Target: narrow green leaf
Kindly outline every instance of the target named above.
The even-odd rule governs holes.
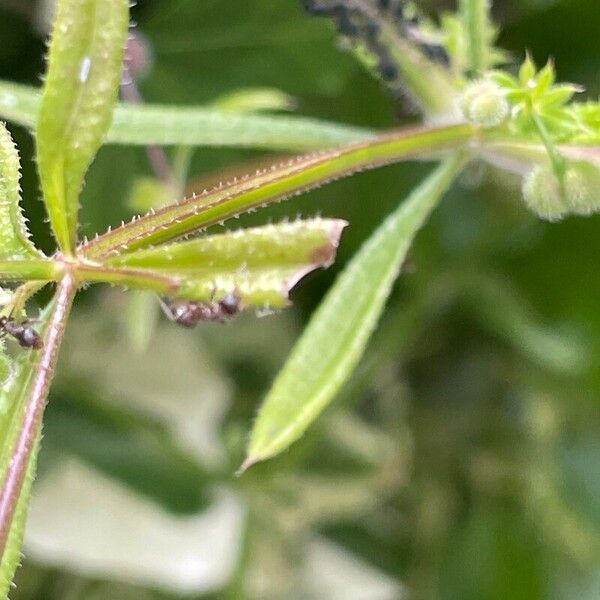
[[[358,362],[383,309],[388,296],[415,235],[465,164],[465,157],[454,155],[437,168],[377,230],[353,258],[320,305],[275,381],[261,408],[251,434],[247,458],[242,466],[242,471],[255,463],[278,454],[300,437],[332,399]]]
[[[298,151],[314,149],[362,140],[374,134],[367,129],[298,116],[262,115],[247,114],[214,108],[159,105],[143,105],[117,104],[114,111],[112,124],[105,137],[105,143],[135,145],[164,145],[249,147]],[[36,122],[41,98],[38,89],[0,80],[0,117],[21,125],[32,128]]]
[[[39,89],[32,86],[28,86],[11,82],[0,80],[0,118],[4,119],[13,123],[24,126],[30,129],[34,128],[38,118],[41,101],[41,94]]]
[[[342,230],[348,223],[338,219],[313,218],[232,231],[142,250],[108,259],[105,263],[112,266],[124,266],[132,268],[149,268],[170,273],[193,273],[231,270],[235,271],[242,267],[246,268],[291,266],[317,262],[321,263],[331,261]]]
[[[31,359],[39,360],[39,352],[31,353],[22,352],[15,360],[11,361],[11,375],[4,381],[0,391],[0,481],[4,481],[19,429],[19,420],[24,409],[23,403],[17,398],[17,390],[25,385],[33,373],[34,364]],[[34,468],[33,464],[28,468],[12,520],[8,525],[6,545],[0,559],[0,598],[6,598],[8,594],[14,573],[19,564],[21,557],[21,546],[30,486],[30,477]]]
[[[159,314],[159,307],[156,301],[156,296],[152,293],[146,291],[136,290],[132,290],[128,295],[128,300],[126,309],[125,326],[125,333],[130,346],[134,353],[138,355],[143,355],[147,350],[155,332]]]
[[[40,436],[42,415],[45,407],[47,395],[56,362],[65,324],[76,288],[72,278],[68,277],[61,282],[55,300],[41,315],[44,345],[41,350],[19,349],[13,362],[11,375],[0,388],[0,483],[0,581],[0,592],[7,592],[13,575],[21,556],[20,548],[31,482],[33,477]]]
[[[255,174],[237,179],[173,205],[159,209],[83,244],[79,250],[88,258],[97,259],[162,243],[172,240],[235,215],[315,188],[325,183],[361,170],[368,169],[419,156],[430,156],[444,150],[461,148],[475,135],[477,128],[469,124],[460,124],[436,128],[415,128],[400,130],[373,138],[369,141],[295,158]]]
[[[50,259],[33,259],[26,259],[0,260],[0,281],[40,280],[41,281],[54,281],[59,279],[62,274],[62,266],[58,263]]]
[[[249,147],[288,150],[310,150],[364,139],[372,135],[371,131],[361,128],[327,122],[305,117],[235,113],[231,111],[208,108],[189,108],[180,106],[154,105],[149,104],[140,106],[120,105],[115,112],[112,126],[108,134],[107,141],[118,144],[135,144],[139,145],[156,144],[163,145]]]
[[[110,124],[121,76],[123,52],[128,28],[129,0],[59,0],[50,50],[48,71],[38,120],[36,137],[39,169],[44,198],[54,232],[60,249],[70,255],[75,248],[80,193],[84,176],[97,151]]]
[[[244,306],[264,306],[281,307],[287,305],[289,292],[302,277],[316,268],[329,266],[333,262],[341,233],[347,222],[337,219],[323,219],[317,218],[229,232],[135,252],[109,259],[105,264],[112,269],[125,268],[139,272],[149,269],[156,273],[175,278],[180,282],[178,288],[170,295],[197,300],[208,300],[214,297],[218,298],[235,291]],[[128,285],[137,286],[138,282],[130,281]]]
[[[470,71],[476,74],[481,72],[491,65],[493,61],[492,44],[494,36],[494,30],[491,20],[491,0],[460,0],[459,4],[461,17],[463,24],[463,29],[467,35],[466,46]]]
[[[16,147],[9,133],[4,124],[0,123],[0,257],[7,258],[40,257],[41,253],[36,250],[29,238],[29,233],[20,206],[20,161]]]

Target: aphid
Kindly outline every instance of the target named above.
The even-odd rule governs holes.
[[[359,33],[359,29],[357,25],[353,22],[351,12],[342,6],[338,6],[335,11],[338,19],[338,29],[341,34],[351,37],[355,36]]]
[[[378,23],[368,23],[365,27],[365,33],[368,41],[371,42],[375,41],[380,31],[380,27]]]
[[[165,313],[170,320],[186,328],[192,328],[202,321],[212,321],[225,322],[240,312],[241,306],[241,298],[235,293],[229,293],[218,301],[207,301],[203,302],[180,299],[161,298],[161,305]]]
[[[392,81],[398,77],[398,69],[390,58],[386,55],[382,53],[379,59],[377,68],[383,80],[388,81]]]
[[[0,319],[0,338],[9,335],[15,338],[21,347],[25,348],[40,349],[43,345],[42,339],[38,332],[31,326],[29,321],[26,320],[20,323],[16,322],[11,316],[2,316]]]
[[[449,55],[443,46],[439,45],[431,44],[422,44],[421,48],[425,55],[431,60],[440,64],[448,66],[450,61]]]
[[[301,0],[303,5],[305,9],[312,14],[317,16],[321,15],[328,16],[336,13],[338,9],[342,7],[342,3],[324,4],[315,0]]]

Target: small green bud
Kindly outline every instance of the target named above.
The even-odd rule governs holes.
[[[487,80],[480,80],[470,84],[464,92],[461,102],[463,112],[466,118],[470,121],[478,124],[486,128],[498,126],[505,121],[509,114],[509,104],[502,89],[494,82]]]
[[[577,161],[569,164],[564,177],[565,199],[571,213],[579,215],[587,215],[600,211],[600,168],[592,163],[587,161]]]
[[[569,208],[563,196],[560,183],[557,177],[551,167],[546,165],[539,165],[532,170],[525,178],[522,189],[525,202],[529,209],[543,219],[550,221],[559,221],[565,214],[569,212]]]

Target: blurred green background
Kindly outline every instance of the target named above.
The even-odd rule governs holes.
[[[542,224],[523,209],[519,197],[520,181],[478,165],[470,168],[421,233],[363,362],[340,396],[304,439],[282,456],[235,478],[254,413],[290,348],[335,275],[363,241],[430,167],[408,163],[358,175],[242,219],[243,225],[317,213],[349,219],[335,268],[308,276],[293,294],[294,309],[260,319],[248,314],[228,326],[208,324],[193,332],[178,329],[151,310],[142,321],[136,299],[117,290],[90,288],[77,304],[48,408],[39,477],[26,536],[25,557],[11,599],[63,600],[212,598],[217,599],[590,599],[600,598],[600,280],[600,217],[571,218],[559,224]],[[132,13],[153,52],[152,64],[140,87],[147,101],[205,105],[224,93],[247,87],[273,86],[295,97],[299,114],[384,129],[414,119],[340,47],[329,21],[306,16],[296,0],[139,0]],[[528,48],[539,63],[554,57],[560,79],[583,83],[591,99],[600,94],[599,0],[496,0],[494,10],[503,30],[499,41],[519,62]],[[151,175],[143,149],[105,147],[88,175],[82,220],[87,235],[132,214],[128,199],[137,177]],[[51,2],[1,0],[0,5],[0,78],[38,84],[43,69],[45,14]],[[44,226],[29,133],[11,126],[22,153],[25,205],[36,240],[45,249],[53,248]],[[255,151],[199,149],[193,154],[191,180],[263,155]],[[422,2],[431,14],[454,7],[452,2]],[[142,353],[133,340],[150,337]]]

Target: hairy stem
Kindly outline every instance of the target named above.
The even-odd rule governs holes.
[[[48,259],[28,259],[16,260],[0,260],[0,280],[7,281],[23,280],[55,281],[61,278],[62,266],[59,262]]]
[[[26,405],[21,428],[13,452],[12,457],[0,494],[0,556],[4,555],[13,518],[32,453],[40,432],[43,414],[68,316],[77,287],[73,275],[67,274],[59,284],[51,317],[46,328],[42,354],[29,388],[28,400]]]
[[[334,180],[361,171],[413,158],[432,157],[449,150],[462,149],[478,142],[479,128],[467,123],[459,123],[454,125],[436,128],[422,127],[403,129],[386,133],[365,142],[348,145],[296,158],[250,177],[243,177],[200,194],[148,214],[81,245],[79,249],[80,255],[97,260],[125,250],[129,252],[142,247],[147,247],[175,239],[238,214],[308,191]]]

